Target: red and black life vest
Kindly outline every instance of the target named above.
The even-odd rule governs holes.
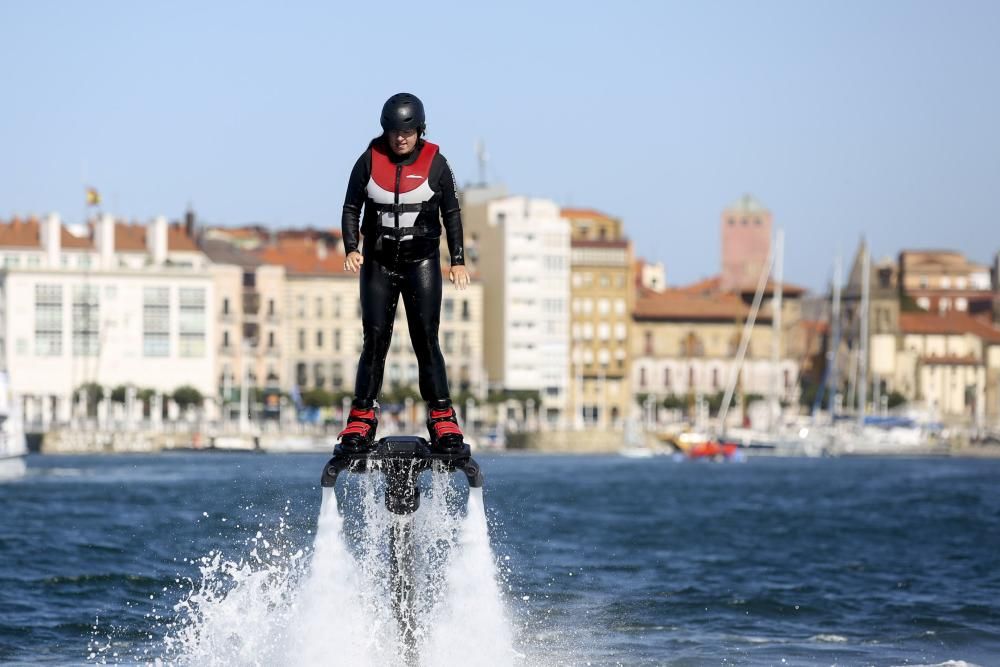
[[[419,236],[435,237],[440,236],[440,223],[437,215],[420,215],[424,213],[437,213],[436,192],[430,187],[429,178],[431,165],[438,152],[438,145],[428,142],[424,142],[416,159],[411,164],[393,163],[385,148],[377,141],[371,147],[371,173],[366,189],[368,203],[376,212],[376,234],[388,236],[403,241]]]

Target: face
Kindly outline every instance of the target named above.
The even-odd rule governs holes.
[[[398,155],[406,155],[412,152],[417,144],[418,134],[416,130],[402,130],[400,131],[388,131],[387,136],[388,142],[392,150]]]

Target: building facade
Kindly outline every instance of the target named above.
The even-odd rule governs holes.
[[[482,277],[484,306],[483,315],[485,364],[491,388],[502,390],[539,391],[539,414],[546,427],[565,427],[570,423],[569,377],[570,227],[555,203],[548,200],[514,196],[487,197],[468,191],[463,194],[463,214],[467,242],[475,251],[475,269]]]
[[[946,312],[951,310],[974,313],[990,313],[992,306],[991,267],[973,262],[959,252],[943,250],[904,250],[899,255],[899,286],[901,293],[914,300],[921,309],[931,312]]]
[[[15,220],[0,224],[0,250],[5,262],[0,274],[0,299],[4,316],[0,343],[14,391],[23,397],[26,421],[37,425],[68,421],[74,413],[74,390],[93,382],[106,388],[127,385],[168,395],[181,385],[192,385],[207,397],[214,394],[215,322],[209,315],[215,292],[207,261],[185,228],[158,218],[145,226],[123,224],[106,215],[74,230],[67,228],[55,214],[41,220]]]
[[[573,425],[578,428],[621,428],[630,413],[632,394],[629,380],[631,367],[630,342],[634,288],[633,262],[631,244],[626,237],[620,220],[592,210],[563,208],[562,216],[569,221],[571,237],[571,290],[570,327],[572,342],[570,374],[569,410],[573,415]]]
[[[255,256],[225,241],[201,237],[199,245],[211,261],[210,271],[215,287],[215,299],[212,305],[212,312],[218,324],[214,344],[217,349],[215,376],[217,380],[216,392],[231,413],[240,403],[239,393],[244,386],[257,392],[265,388],[276,390],[281,387],[286,368],[284,357],[285,270],[283,266],[264,264]]]
[[[698,294],[680,288],[658,292],[640,291],[634,310],[634,334],[632,340],[633,372],[632,387],[635,394],[653,396],[658,402],[668,397],[681,398],[687,401],[724,392],[737,370],[737,355],[744,325],[751,310],[739,293]],[[771,318],[770,312],[760,312],[752,331],[736,389],[739,394],[766,396],[776,390],[780,399],[791,402],[797,399],[798,360],[787,352],[787,338],[776,361],[773,356]]]
[[[336,393],[353,393],[363,338],[358,274],[344,271],[344,254],[340,248],[321,239],[290,238],[277,241],[261,249],[257,257],[268,264],[282,267],[285,274],[282,304],[284,332],[281,338],[285,368],[280,379],[284,390],[322,389]],[[467,393],[481,398],[486,393],[482,351],[482,284],[475,278],[467,289],[459,292],[447,279],[447,269],[441,269],[445,272],[439,340],[446,363],[452,397]],[[394,387],[418,388],[418,368],[410,340],[404,304],[398,303],[391,344],[386,360],[381,396]]]

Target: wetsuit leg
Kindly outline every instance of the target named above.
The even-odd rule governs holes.
[[[360,286],[363,327],[363,346],[356,378],[354,403],[356,407],[367,408],[373,405],[382,385],[385,360],[388,353],[400,290],[400,276],[376,259],[376,253],[367,253],[361,268]]]
[[[422,398],[429,403],[448,399],[449,393],[445,362],[439,345],[438,334],[442,295],[442,280],[439,252],[435,252],[432,257],[405,266],[402,287],[402,294],[411,341],[418,361],[419,387]]]

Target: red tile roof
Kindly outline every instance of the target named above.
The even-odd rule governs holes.
[[[615,218],[599,211],[592,209],[567,207],[560,210],[561,217],[579,219],[585,218],[589,219],[612,220]]]
[[[255,253],[264,263],[284,266],[287,272],[291,274],[302,274],[325,275],[347,278],[358,275],[344,270],[345,256],[341,250],[335,247],[326,246],[325,257],[320,257],[320,250],[317,244],[310,239],[289,239],[263,247]]]
[[[686,286],[679,287],[678,289],[692,293],[709,294],[718,293],[721,289],[721,275],[715,275]],[[807,292],[806,288],[787,282],[782,282],[782,293],[786,296],[799,296]],[[769,279],[765,287],[765,295],[769,295],[773,294],[775,287],[775,282]],[[756,291],[756,285],[739,290],[739,293],[753,295]]]
[[[949,311],[941,314],[931,313],[901,313],[899,321],[900,329],[903,334],[924,335],[963,335],[967,334],[977,336],[990,344],[1000,344],[1000,329],[988,322],[961,312]]]
[[[695,294],[679,289],[668,289],[658,293],[648,290],[640,290],[634,308],[634,318],[641,320],[688,320],[711,321],[744,321],[749,314],[749,309],[737,294],[721,294],[710,296]],[[760,316],[758,321],[765,321]]]

